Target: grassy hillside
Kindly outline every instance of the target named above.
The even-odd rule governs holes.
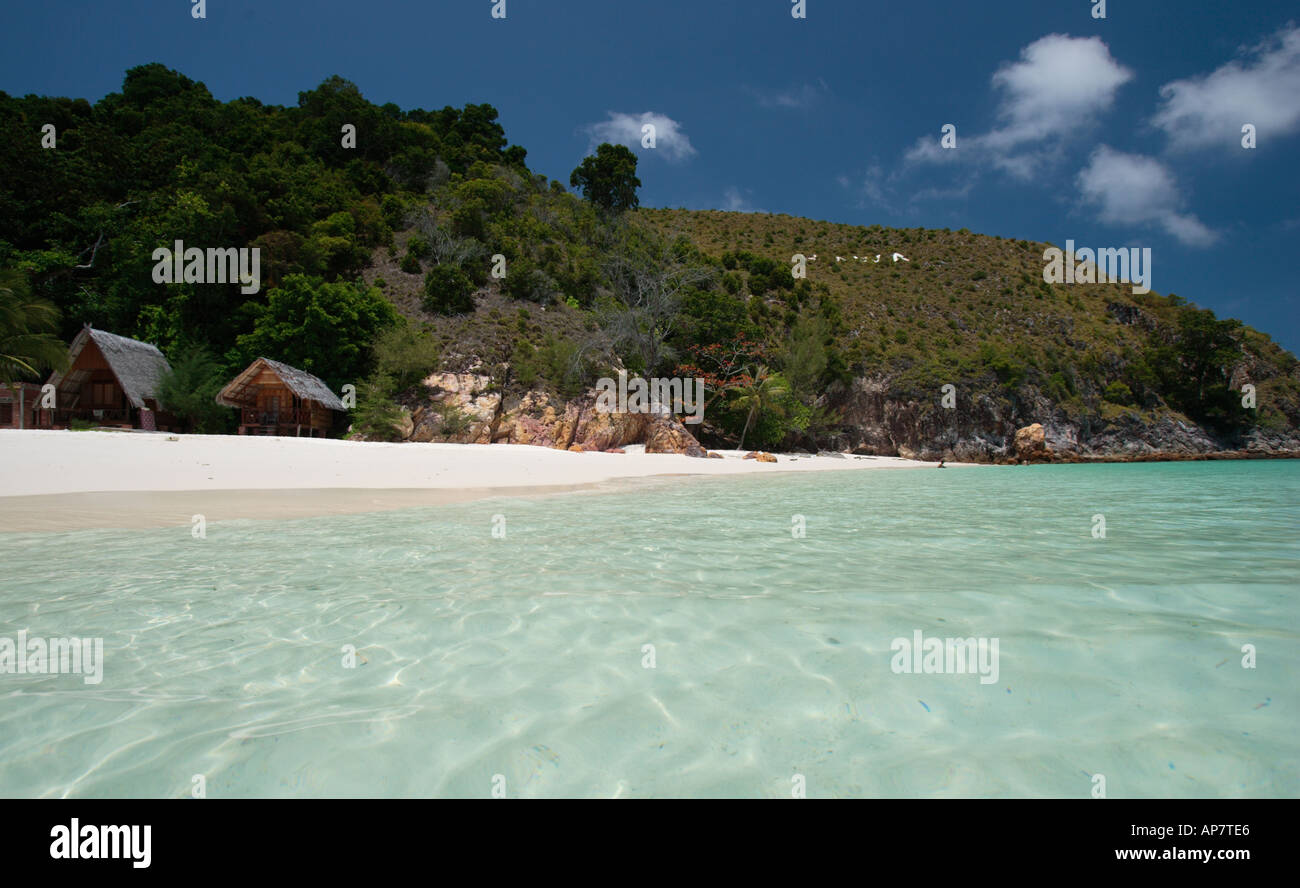
[[[1129,284],[1050,284],[1043,282],[1043,252],[1054,245],[960,231],[849,226],[781,215],[677,210],[641,210],[646,220],[664,234],[686,236],[708,256],[719,259],[745,252],[788,264],[794,252],[818,258],[808,264],[808,280],[839,303],[844,323],[839,341],[854,372],[890,374],[899,397],[923,397],[946,382],[972,381],[991,369],[1004,382],[1035,385],[1066,410],[1083,411],[1114,382],[1124,383],[1135,396],[1114,395],[1115,401],[1152,409],[1163,405],[1161,382],[1179,357],[1161,348],[1179,341],[1182,317],[1197,310],[1175,295],[1134,295]],[[1266,334],[1241,325],[1229,334],[1243,349],[1241,361],[1259,377],[1260,422],[1283,428],[1300,412],[1300,364]],[[763,298],[768,311],[788,311],[781,299]],[[901,252],[909,261],[892,261],[892,253]]]
[[[702,435],[707,443],[813,447],[871,439],[876,449],[962,437],[995,442],[1017,423],[1052,420],[1087,437],[1171,422],[1195,425],[1224,447],[1270,435],[1294,438],[1300,415],[1300,365],[1265,335],[1169,296],[1135,296],[1127,285],[1048,285],[1042,279],[1044,245],[961,231],[857,227],[777,215],[642,209],[621,213],[604,210],[527,168],[524,148],[510,145],[488,104],[430,111],[375,105],[337,76],[301,94],[296,107],[268,106],[250,98],[218,103],[202,84],[155,64],[129,70],[122,90],[99,101],[0,95],[0,273],[58,307],[65,339],[84,322],[158,344],[175,362],[216,367],[210,387],[261,354],[308,369],[335,386],[357,383],[363,394],[354,422],[381,435],[395,408],[422,398],[420,380],[435,370],[476,371],[513,395],[536,389],[573,397],[619,367],[641,375],[704,375],[715,394]],[[233,284],[153,282],[151,252],[178,239],[199,247],[258,247],[262,257],[261,290],[249,296]],[[940,414],[940,389],[953,384],[963,406],[954,422]],[[815,256],[803,281],[789,273],[794,253]],[[1257,385],[1258,409],[1242,408],[1241,385]],[[41,147],[41,126],[56,124],[58,148]],[[355,147],[339,138],[348,125],[357,127]]]

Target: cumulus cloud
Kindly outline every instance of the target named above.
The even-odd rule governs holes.
[[[1118,225],[1157,225],[1182,243],[1191,246],[1207,246],[1217,241],[1217,235],[1191,214],[1182,211],[1183,199],[1173,175],[1166,166],[1154,158],[1120,152],[1103,145],[1094,151],[1087,166],[1079,172],[1076,180],[1084,203],[1094,207],[1102,221]]]
[[[1132,79],[1133,74],[1113,59],[1106,44],[1096,37],[1078,38],[1053,33],[1023,48],[1020,61],[1005,65],[993,75],[993,85],[1004,92],[999,114],[1005,125],[985,136],[990,147],[1010,147],[1068,133],[1076,129],[1081,121],[1109,108],[1119,87]]]
[[[641,153],[651,153],[649,149],[642,148],[643,129],[647,124],[655,127],[655,151],[660,153],[671,162],[682,162],[698,153],[678,122],[665,115],[653,112],[645,112],[638,114],[608,112],[608,120],[588,125],[585,129],[590,138],[589,151],[601,143],[621,144]]]
[[[1162,104],[1152,120],[1154,125],[1165,132],[1173,149],[1186,150],[1218,145],[1240,148],[1242,125],[1249,123],[1256,127],[1261,144],[1271,136],[1290,134],[1300,129],[1300,27],[1292,23],[1260,44],[1243,50],[1240,57],[1203,76],[1172,81],[1160,89]]]
[[[1060,145],[1089,127],[1100,113],[1111,107],[1118,89],[1133,78],[1133,72],[1118,63],[1100,37],[1077,38],[1061,34],[1049,34],[1022,48],[1018,61],[1005,63],[992,75],[991,84],[1000,95],[997,124],[991,131],[964,137],[959,126],[957,149],[951,150],[940,147],[938,135],[921,138],[905,157],[909,163],[972,161],[992,165],[1019,179],[1029,179],[1043,165],[1060,154]]]

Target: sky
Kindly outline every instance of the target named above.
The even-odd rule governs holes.
[[[1152,248],[1152,286],[1260,328],[1293,352],[1300,352],[1300,310],[1295,271],[1300,233],[1300,6],[1275,0],[1193,3],[1164,0],[1106,0],[1103,19],[1097,0],[904,0],[805,0],[801,19],[794,0],[506,0],[504,18],[492,17],[498,0],[205,0],[206,19],[193,18],[193,0],[64,0],[56,3],[8,4],[0,11],[0,91],[98,99],[120,89],[126,68],[157,61],[200,81],[221,101],[250,95],[269,103],[296,105],[298,94],[336,73],[356,83],[369,100],[409,108],[488,103],[497,108],[510,143],[526,147],[530,169],[562,181],[600,141],[623,141],[638,152],[643,206],[773,212],[860,225],[949,228],[1064,245]],[[640,144],[645,123],[656,126],[655,148]],[[955,148],[942,148],[943,127],[955,126]],[[1246,124],[1255,127],[1255,148],[1242,147]]]

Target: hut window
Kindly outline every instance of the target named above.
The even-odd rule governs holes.
[[[13,406],[11,402],[0,403],[0,426],[9,426],[13,425]]]

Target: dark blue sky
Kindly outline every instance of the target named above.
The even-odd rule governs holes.
[[[126,68],[156,60],[204,83],[221,100],[247,95],[283,105],[333,73],[354,80],[370,100],[430,108],[484,101],[498,107],[510,142],[525,146],[532,169],[564,181],[594,141],[638,132],[646,119],[659,124],[659,147],[640,152],[643,205],[762,210],[850,223],[957,228],[1063,244],[1152,247],[1154,287],[1256,325],[1293,351],[1300,351],[1300,308],[1294,271],[1300,228],[1300,28],[1300,8],[1284,2],[1197,3],[1108,0],[1106,20],[1092,18],[1093,0],[807,1],[807,19],[793,20],[789,0],[507,0],[505,21],[491,18],[492,0],[207,0],[207,20],[193,20],[189,0],[8,4],[0,14],[0,90],[97,99],[119,88]],[[957,149],[938,149],[943,124],[957,126]],[[1240,147],[1243,123],[1257,126],[1257,149]]]

